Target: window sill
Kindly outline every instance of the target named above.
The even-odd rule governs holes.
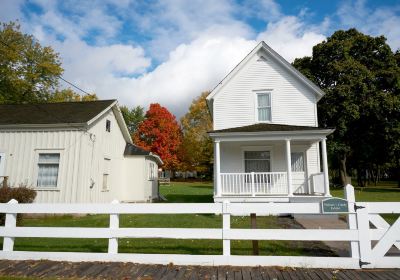
[[[47,188],[41,187],[37,187],[39,188],[34,188],[35,191],[60,191],[60,189],[56,187]]]

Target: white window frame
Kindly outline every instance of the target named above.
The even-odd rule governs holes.
[[[35,149],[35,169],[33,185],[35,186],[34,189],[40,191],[59,191],[60,189],[62,176],[61,176],[63,168],[63,165],[64,149],[59,148],[61,149]],[[40,187],[37,185],[39,172],[39,154],[60,154],[59,161],[58,165],[59,163],[57,178],[57,185],[54,187]]]
[[[242,172],[245,173],[245,152],[248,151],[268,151],[270,154],[270,172],[274,172],[273,169],[274,168],[273,164],[274,154],[273,147],[271,146],[242,146],[241,148],[242,152],[241,150],[242,161],[241,159],[242,165]]]
[[[255,122],[258,123],[271,123],[272,121],[273,116],[272,103],[272,89],[265,89],[263,90],[254,90],[254,101],[255,107],[254,105],[255,118]],[[269,108],[270,110],[270,120],[259,120],[258,117],[258,110],[261,108]],[[269,95],[270,106],[263,107],[259,107],[258,104],[258,96],[261,95]]]
[[[305,173],[306,171],[306,156],[304,151],[291,151],[291,171],[294,172],[298,172]],[[293,154],[301,154],[303,159],[303,171],[297,171],[293,170],[293,157],[292,159]]]
[[[149,181],[152,181],[157,180],[158,176],[158,173],[156,169],[157,169],[157,165],[154,161],[148,160],[147,163],[147,177]]]
[[[4,151],[0,150],[0,176],[6,176],[5,173],[6,156],[6,153]],[[0,185],[3,182],[4,178],[5,177],[0,177]]]

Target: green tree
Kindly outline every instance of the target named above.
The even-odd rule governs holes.
[[[140,123],[145,119],[144,108],[140,106],[136,106],[136,107],[130,109],[126,106],[121,106],[120,108],[126,124],[131,135],[133,136],[137,130]]]
[[[57,90],[49,97],[48,101],[51,102],[66,102],[87,101],[93,101],[98,100],[98,98],[96,94],[87,94],[81,95],[75,92],[72,89],[68,88],[67,89]]]
[[[331,155],[338,160],[341,183],[345,183],[349,165],[358,170],[357,174],[360,178],[365,172],[390,161],[391,154],[390,150],[398,144],[398,133],[399,109],[400,69],[395,55],[386,43],[386,38],[382,36],[374,37],[362,34],[355,29],[350,29],[346,31],[338,30],[325,41],[313,47],[312,57],[305,57],[294,61],[293,65],[325,91],[326,95],[318,102],[318,114],[319,122],[322,127],[336,127],[336,130],[329,140],[329,150]]]
[[[181,123],[183,135],[183,139],[181,149],[181,156],[184,169],[191,171],[195,170],[202,173],[205,173],[211,176],[213,159],[213,144],[211,139],[208,135],[207,132],[212,130],[212,120],[207,108],[206,98],[209,92],[203,92],[198,98],[194,99],[189,108],[189,110],[181,119]]]
[[[1,24],[0,29],[0,103],[22,103],[46,101],[54,90],[58,87],[58,78],[63,72],[59,56],[51,47],[42,47],[32,35],[23,34],[20,30],[20,26],[15,23],[11,22]]]

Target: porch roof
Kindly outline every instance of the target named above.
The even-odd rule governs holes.
[[[236,138],[249,137],[261,137],[264,139],[270,138],[273,139],[284,139],[288,138],[297,139],[304,139],[315,140],[322,137],[325,137],[333,132],[335,130],[332,128],[324,128],[308,126],[282,125],[284,124],[259,123],[245,126],[216,130],[208,132],[211,137],[216,138],[223,138],[232,137]]]

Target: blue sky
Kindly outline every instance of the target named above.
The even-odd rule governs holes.
[[[289,61],[311,54],[312,46],[322,41],[336,30],[354,27],[369,35],[385,35],[393,50],[400,48],[400,1],[369,1],[365,0],[337,1],[308,0],[304,1],[244,0],[198,0],[142,1],[120,0],[67,0],[63,1],[47,0],[1,0],[0,21],[20,20],[23,31],[34,35],[42,44],[52,46],[61,56],[66,78],[87,91],[96,92],[100,98],[117,98],[121,104],[132,106],[140,105],[146,107],[153,102],[158,102],[167,107],[179,117],[186,111],[192,99],[203,91],[211,89],[262,39]]]

